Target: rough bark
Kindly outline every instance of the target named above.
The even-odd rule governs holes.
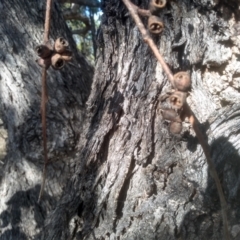
[[[100,50],[91,94],[88,102],[89,114],[84,123],[86,139],[79,142],[80,156],[76,161],[81,161],[75,174],[70,181],[66,191],[54,212],[48,217],[42,239],[66,239],[67,235],[74,239],[223,239],[223,230],[219,200],[215,185],[211,177],[201,148],[192,130],[186,121],[182,134],[175,136],[169,133],[168,124],[161,118],[160,109],[166,105],[161,102],[161,97],[170,88],[166,78],[149,49],[143,42],[138,30],[134,25],[122,3],[118,1],[103,1],[104,13],[98,41]],[[239,3],[235,1],[228,2],[206,1],[185,1],[170,1],[160,14],[165,24],[165,29],[161,37],[154,37],[167,62],[175,73],[180,70],[189,70],[192,78],[192,89],[188,101],[201,123],[201,127],[210,145],[213,158],[223,186],[229,209],[229,229],[233,238],[237,239],[240,233],[239,216],[239,137],[240,106],[237,102],[240,96],[239,91],[238,71],[239,37],[231,37]],[[146,7],[149,1],[142,1],[142,7]]]
[[[0,182],[0,239],[32,239],[41,230],[47,213],[55,207],[63,188],[65,181],[74,170],[74,166],[70,156],[76,153],[76,143],[81,133],[81,123],[83,116],[84,105],[89,95],[93,72],[93,68],[78,54],[74,42],[57,5],[53,6],[51,29],[51,40],[55,39],[60,35],[69,40],[71,49],[74,53],[74,60],[61,71],[48,70],[47,82],[49,99],[47,105],[47,129],[49,156],[50,163],[47,169],[47,181],[42,203],[36,204],[40,188],[43,160],[41,118],[40,112],[41,90],[41,69],[34,60],[38,58],[33,49],[38,45],[43,43],[43,33],[45,9],[45,1],[38,1],[10,0],[0,2],[0,96],[1,127]]]
[[[60,198],[53,198],[56,208],[49,214],[44,213],[35,236],[36,239],[139,239],[223,239],[223,231],[219,199],[214,181],[209,174],[204,154],[189,124],[185,122],[181,135],[172,135],[169,131],[169,123],[163,120],[160,109],[168,105],[161,97],[171,88],[162,70],[150,50],[144,43],[140,34],[120,0],[104,0],[103,5],[104,13],[98,39],[98,58],[91,93],[87,103],[86,116],[82,120],[82,131],[78,138],[77,153],[68,157],[76,168],[67,181],[63,178],[58,182],[66,185]],[[191,73],[192,87],[188,102],[201,123],[201,128],[211,148],[211,153],[221,181],[228,204],[229,229],[233,239],[238,239],[240,235],[240,224],[239,220],[240,206],[239,199],[240,195],[240,138],[239,69],[240,37],[232,35],[236,21],[239,5],[239,1],[205,1],[191,0],[175,1],[171,0],[160,13],[165,25],[163,34],[154,38],[166,61],[173,71],[186,70]],[[39,211],[35,206],[36,215],[53,200],[48,190]],[[23,232],[24,224],[12,220],[11,224]],[[147,0],[134,2],[145,9],[148,4]],[[40,228],[45,218],[44,229]],[[18,213],[19,209],[10,208]],[[74,124],[79,124],[79,118]],[[31,170],[35,164],[30,164]]]

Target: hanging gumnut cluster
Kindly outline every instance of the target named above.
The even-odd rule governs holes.
[[[62,37],[60,37],[55,40],[53,48],[50,44],[42,45],[40,45],[35,48],[35,50],[37,54],[40,58],[36,60],[38,64],[42,67],[45,67],[47,70],[51,65],[55,70],[59,70],[63,68],[66,62],[70,61],[72,58],[72,53],[69,49],[69,44],[67,40]]]
[[[174,92],[169,96],[169,101],[171,105],[172,109],[166,109],[162,110],[162,114],[164,119],[170,121],[170,132],[176,134],[180,133],[182,129],[182,121],[180,117],[182,113],[185,102],[186,104],[187,93],[191,86],[191,82],[190,75],[186,72],[177,72],[173,77],[174,88]],[[156,16],[162,8],[166,7],[167,0],[150,0],[149,6],[149,10],[151,14],[148,19],[148,29],[151,33],[155,34],[159,34],[163,31],[164,25],[160,18]]]
[[[149,10],[151,14],[148,19],[148,29],[151,33],[155,34],[159,34],[163,31],[164,25],[161,19],[157,16],[154,14],[157,14],[161,8],[165,7],[167,1],[165,0],[151,0],[149,4]]]
[[[159,12],[160,9],[165,7],[166,6],[167,0],[151,0],[149,5],[149,9],[151,13],[155,13]]]
[[[181,132],[182,128],[182,121],[180,117],[184,108],[185,102],[186,104],[187,92],[191,86],[191,82],[190,75],[186,72],[177,72],[173,77],[174,86],[175,90],[174,91],[169,97],[169,101],[171,105],[172,109],[166,109],[162,111],[162,115],[165,120],[169,120],[170,122],[170,132],[175,134],[179,134]]]

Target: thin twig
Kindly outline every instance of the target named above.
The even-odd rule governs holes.
[[[139,8],[138,7],[137,11],[140,16],[146,17],[150,17],[151,16],[151,12],[148,10],[143,9]]]
[[[173,75],[171,71],[165,62],[152,38],[150,37],[149,33],[146,29],[141,20],[138,14],[139,11],[137,6],[133,4],[129,1],[127,0],[123,0],[124,3],[128,9],[131,15],[140,31],[142,35],[144,40],[150,47],[161,65],[167,76],[172,85],[174,86],[173,79]]]
[[[227,204],[219,178],[215,167],[210,154],[209,146],[205,139],[204,138],[202,133],[199,128],[199,122],[198,120],[187,104],[184,109],[185,112],[188,117],[191,124],[202,147],[203,150],[208,164],[210,173],[213,178],[215,182],[220,200],[221,206],[221,210],[223,222],[224,231],[225,239],[229,240],[230,238],[228,227],[227,212]]]
[[[42,181],[40,190],[38,199],[38,203],[40,203],[41,199],[44,189],[46,177],[47,164],[45,162],[44,164],[42,174]]]
[[[209,170],[215,182],[220,200],[222,216],[224,228],[224,234],[226,240],[230,239],[228,227],[227,212],[227,203],[225,199],[220,181],[214,165],[210,155],[210,148],[208,144],[204,138],[202,133],[199,128],[199,122],[194,114],[186,102],[184,110],[188,116],[191,124],[201,145],[207,161],[209,168]],[[122,0],[126,6],[139,29],[142,35],[144,40],[149,46],[152,50],[161,65],[173,87],[174,87],[173,76],[171,71],[165,62],[158,49],[156,45],[143,24],[138,14],[139,12],[139,8],[128,0]]]
[[[136,12],[141,16],[146,17],[150,17],[151,15],[151,14],[150,10],[142,9],[135,5],[130,2],[128,3],[130,3],[132,8],[134,8],[135,13]]]
[[[44,44],[48,44],[47,43],[49,40],[50,24],[51,18],[51,14],[52,0],[45,0],[47,1],[46,4],[46,14],[45,19],[44,34]]]
[[[47,127],[46,122],[46,105],[48,96],[47,95],[47,85],[46,81],[47,77],[47,70],[45,66],[42,71],[42,85],[41,104],[41,111],[42,131],[43,141],[44,161],[44,165],[42,175],[42,179],[41,188],[39,193],[38,202],[40,202],[44,190],[46,175],[46,170],[48,162],[47,149],[47,135],[46,131]],[[52,0],[47,0],[46,7],[45,25],[44,30],[44,44],[47,44],[49,40],[50,23],[51,17],[51,12]]]

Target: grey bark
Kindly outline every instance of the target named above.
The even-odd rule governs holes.
[[[1,197],[7,192],[14,200],[9,200],[11,206],[1,214],[1,219],[15,227],[20,233],[36,239],[125,239],[132,240],[149,239],[223,239],[223,231],[220,204],[215,184],[209,173],[203,152],[187,120],[181,134],[175,136],[168,131],[169,123],[163,120],[160,110],[169,104],[161,99],[171,87],[156,60],[121,2],[117,0],[104,0],[103,5],[104,14],[98,37],[98,58],[91,92],[87,104],[86,114],[81,120],[82,128],[76,142],[76,154],[69,155],[66,151],[66,159],[76,167],[66,181],[65,175],[68,170],[60,171],[61,177],[57,184],[66,186],[60,196],[56,193],[50,194],[50,186],[55,187],[56,182],[50,181],[41,205],[33,208],[36,214],[43,212],[40,223],[32,216],[32,221],[36,227],[30,232],[25,230],[29,220],[23,221],[11,219],[10,215],[14,212],[18,213],[26,210],[33,198],[33,181],[22,195],[26,194],[31,197],[19,208],[15,209],[16,199],[14,192],[22,186],[12,181],[9,187],[1,183]],[[239,102],[240,96],[239,71],[240,37],[234,33],[234,27],[237,22],[239,1],[169,1],[166,8],[159,13],[165,24],[165,29],[161,36],[153,37],[168,64],[174,73],[182,70],[191,72],[192,88],[187,101],[200,121],[202,130],[211,148],[212,157],[221,181],[228,204],[229,230],[233,239],[239,239],[240,235],[240,173],[240,106]],[[145,9],[149,1],[134,2]],[[29,168],[33,171],[35,165],[31,164],[25,165],[21,169]],[[26,151],[19,151],[24,158]],[[52,201],[56,207],[51,211]],[[78,118],[74,124],[80,124]],[[18,139],[13,142],[17,145]],[[7,163],[11,161],[6,157]]]
[[[74,239],[223,239],[223,231],[220,206],[215,184],[208,172],[208,168],[201,148],[189,124],[185,122],[183,133],[176,137],[168,132],[168,123],[161,118],[160,109],[166,105],[159,100],[170,87],[161,68],[146,45],[123,5],[117,1],[103,1],[104,13],[98,41],[100,50],[91,94],[88,102],[89,114],[84,123],[86,139],[79,142],[81,148],[79,160],[81,164],[67,187],[67,194],[63,195],[58,207],[47,219],[42,239],[65,239],[67,235]],[[229,230],[233,239],[238,239],[240,230],[239,219],[239,122],[239,99],[238,71],[239,37],[232,37],[232,27],[237,19],[233,13],[238,7],[239,2],[193,1],[171,1],[160,13],[165,25],[164,33],[159,37],[154,37],[167,62],[173,71],[186,70],[192,74],[192,89],[188,101],[201,123],[201,128],[210,145],[213,159],[223,186],[229,209]],[[142,7],[147,7],[147,1],[143,1]]]
[[[35,46],[43,43],[43,32],[45,13],[45,1],[40,1],[9,0],[0,2],[0,98],[1,125],[0,184],[0,239],[32,239],[42,229],[46,215],[55,207],[63,188],[65,181],[74,170],[74,165],[70,157],[76,153],[76,143],[81,132],[81,123],[84,113],[84,105],[89,95],[93,72],[93,69],[77,51],[75,44],[60,12],[58,7],[54,2],[53,7],[50,38],[52,41],[61,35],[69,40],[71,49],[74,53],[73,61],[61,71],[48,70],[47,82],[49,99],[47,105],[47,130],[49,157],[50,163],[47,170],[47,181],[42,203],[38,204],[37,199],[40,189],[43,161],[41,118],[40,112],[41,90],[41,69],[34,60],[38,58],[34,51]]]

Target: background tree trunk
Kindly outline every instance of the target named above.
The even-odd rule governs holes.
[[[98,41],[98,58],[91,93],[87,103],[86,115],[82,118],[75,117],[73,125],[79,134],[75,135],[77,144],[75,155],[66,151],[62,161],[56,162],[56,166],[62,162],[66,165],[76,166],[68,180],[64,179],[68,170],[55,170],[53,176],[64,176],[57,179],[48,179],[48,187],[40,205],[35,204],[37,196],[36,190],[40,180],[38,165],[41,154],[40,141],[35,142],[31,139],[31,146],[24,148],[21,144],[28,135],[30,126],[40,126],[40,118],[36,113],[26,114],[31,124],[18,124],[14,133],[7,156],[0,190],[2,206],[1,217],[4,227],[2,239],[8,239],[6,234],[14,234],[14,229],[20,234],[41,239],[136,239],[223,239],[223,231],[219,199],[214,182],[209,174],[204,155],[192,129],[186,121],[181,135],[174,135],[169,132],[169,124],[161,117],[161,108],[167,106],[167,102],[161,100],[170,87],[165,75],[131,19],[122,2],[117,0],[104,0],[103,5],[103,16]],[[153,37],[161,52],[174,73],[182,70],[191,72],[192,88],[188,101],[201,123],[201,127],[211,147],[211,153],[221,181],[228,204],[229,229],[234,240],[240,237],[240,207],[239,203],[240,191],[240,138],[239,69],[240,39],[233,31],[237,18],[239,1],[185,1],[169,1],[166,7],[159,13],[165,25],[163,35]],[[48,120],[50,138],[49,144],[57,143],[53,123],[62,104],[55,107],[50,101],[49,119],[52,113],[54,119]],[[71,91],[62,91],[63,97],[75,94],[71,109],[67,106],[67,111],[79,112],[77,87]],[[38,180],[26,174],[22,181],[11,180],[16,176],[19,180],[23,173],[18,169],[24,169],[37,172]],[[148,0],[134,2],[143,8],[147,8]],[[55,190],[66,184],[59,199],[60,190],[52,193],[50,189]],[[18,195],[26,198],[19,207]],[[13,131],[10,127],[8,131],[9,140]],[[70,125],[66,119],[64,126],[68,129]],[[64,77],[72,72],[67,68]],[[16,168],[18,162],[23,163],[21,168]],[[29,92],[30,99],[37,96]],[[51,151],[54,159],[55,154],[52,146]],[[47,215],[52,206],[56,208]],[[46,217],[44,229],[41,224]],[[53,92],[57,88],[48,86]],[[66,131],[62,127],[60,136]],[[58,96],[49,92],[50,97]],[[19,214],[14,219],[11,214]],[[32,226],[28,228],[30,218]],[[37,135],[41,137],[40,128]],[[15,119],[12,128],[17,124]],[[11,174],[6,172],[11,169]],[[24,80],[19,81],[25,84]]]
[[[41,230],[48,212],[55,208],[66,180],[74,170],[74,164],[70,157],[76,153],[76,143],[81,133],[81,124],[84,105],[89,95],[93,72],[93,68],[78,54],[74,42],[57,5],[53,5],[51,28],[51,39],[55,39],[59,36],[63,36],[69,40],[75,59],[61,71],[48,70],[48,75],[47,79],[49,100],[47,104],[47,127],[49,158],[51,162],[48,166],[46,187],[42,203],[36,204],[40,188],[43,163],[42,135],[40,110],[41,90],[41,68],[34,62],[37,57],[34,51],[35,46],[43,43],[43,30],[45,14],[45,1],[39,1],[9,0],[11,1],[0,1],[0,97],[1,123],[0,196],[0,239],[32,239]]]

